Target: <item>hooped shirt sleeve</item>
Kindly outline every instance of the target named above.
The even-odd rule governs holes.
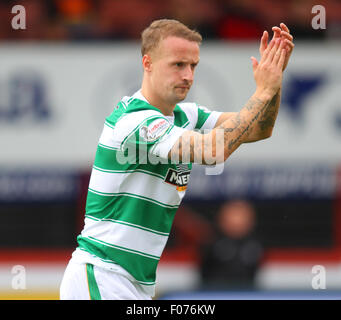
[[[212,111],[208,108],[191,102],[184,103],[180,103],[179,106],[189,120],[190,124],[187,128],[189,128],[192,130],[210,130],[214,128],[218,119],[223,112],[216,111]]]
[[[195,126],[195,129],[205,130],[206,129],[213,129],[218,119],[223,112],[213,111],[206,107],[198,105],[196,105],[197,109],[197,116],[198,114],[197,122]]]
[[[125,135],[120,138],[120,149],[124,150],[131,147],[136,148],[139,154],[144,153],[150,153],[161,158],[166,159],[168,158],[168,154],[171,149],[180,136],[187,130],[183,128],[173,125],[168,119],[157,112],[143,112],[142,111],[129,114],[129,119],[134,117],[134,121],[130,121],[127,117],[123,119],[117,124],[116,129],[122,132],[125,131]]]

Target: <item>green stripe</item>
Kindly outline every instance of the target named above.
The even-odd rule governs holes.
[[[86,252],[96,258],[101,260],[102,261],[106,263],[118,265],[115,261],[104,259],[100,258],[85,250],[84,248],[78,247],[78,249],[79,249]],[[137,281],[136,279],[134,279],[138,282],[143,285],[155,285],[155,282],[149,282]]]
[[[203,110],[202,109],[198,107],[198,118],[197,122],[195,126],[195,129],[201,129],[201,128],[206,121],[210,115],[212,113],[208,113]]]
[[[126,108],[119,108],[119,110],[113,111],[106,119],[107,122],[114,126],[117,122],[122,113],[126,114],[127,113],[136,112],[144,110],[154,110],[160,113],[161,118],[163,115],[159,109],[142,100],[136,98],[130,97],[131,98],[127,101],[128,105]],[[174,125],[182,127],[186,126],[189,120],[186,114],[177,104],[173,112],[175,117],[174,118]],[[120,101],[118,104],[119,107],[124,105],[123,101]]]
[[[152,255],[141,251],[128,248],[110,243],[104,241],[94,237],[90,236],[87,238],[89,239],[100,244],[105,245],[103,246],[114,248],[122,251],[127,252],[134,254],[152,259],[158,260],[161,258],[158,256]]]
[[[122,153],[121,151],[110,149],[105,148],[100,145],[98,145],[94,163],[95,166],[105,169],[114,170],[126,170],[130,168],[130,169],[138,166],[138,164],[130,164],[128,163],[122,164],[117,161],[118,156],[117,153]]]
[[[91,239],[78,236],[77,239],[80,248],[106,261],[112,261],[112,263],[118,264],[124,269],[130,273],[136,280],[145,284],[155,284],[156,271],[157,265],[159,260],[140,255],[130,252],[125,251],[96,242]]]
[[[119,148],[117,147],[113,147],[109,146],[99,143],[98,145],[103,148],[111,150],[119,150]]]
[[[182,128],[186,127],[190,122],[188,120],[183,126],[182,124]]]
[[[112,196],[116,197],[119,196],[123,196],[135,198],[140,199],[151,202],[162,207],[167,208],[178,208],[179,204],[175,205],[169,205],[165,203],[163,203],[151,198],[127,192],[115,193],[106,193],[102,192],[89,188],[88,190],[93,193],[97,194],[101,196],[105,196],[108,197]]]
[[[99,290],[95,277],[94,273],[93,266],[92,264],[86,264],[87,278],[88,282],[88,286],[91,300],[101,300],[101,296]]]
[[[163,115],[159,109],[151,105],[145,101],[137,98],[135,98],[132,96],[128,101],[128,107],[126,111],[128,113],[140,111],[145,110],[154,110],[159,112],[161,116]]]
[[[179,127],[183,127],[187,125],[189,122],[189,118],[188,120],[186,113],[181,109],[182,108],[178,105],[177,104],[173,111],[174,115],[174,125]]]
[[[113,197],[113,196],[105,197],[89,192],[87,197],[86,208],[86,214],[99,219],[112,219],[144,227],[162,233],[169,233],[171,229],[173,219],[175,215],[177,208],[164,208],[151,202],[140,199],[122,196]]]
[[[118,109],[115,108],[109,116],[105,119],[105,123],[108,125],[110,125],[113,127],[115,127],[116,122],[123,116],[125,115],[125,111],[126,109],[121,102],[117,104],[118,108]]]
[[[121,104],[124,108],[125,110],[127,108],[127,104],[122,100],[119,102],[119,106]]]

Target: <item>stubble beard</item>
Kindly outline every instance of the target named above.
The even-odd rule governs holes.
[[[180,103],[181,101],[185,100],[188,94],[190,89],[188,89],[174,88],[173,95],[172,94],[174,100],[174,104]],[[180,91],[182,93],[180,93],[176,91]]]

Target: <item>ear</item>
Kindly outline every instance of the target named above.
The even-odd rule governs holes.
[[[142,58],[142,65],[144,70],[148,72],[150,72],[152,68],[152,63],[151,56],[147,54],[145,54]]]

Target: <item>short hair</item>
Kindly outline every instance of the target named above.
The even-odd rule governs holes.
[[[170,36],[173,36],[196,42],[200,45],[202,41],[202,37],[199,32],[191,29],[182,23],[176,20],[172,19],[162,19],[153,21],[146,29],[144,29],[141,35],[141,53],[143,57],[147,53],[149,53],[158,47],[159,43],[164,39]]]

